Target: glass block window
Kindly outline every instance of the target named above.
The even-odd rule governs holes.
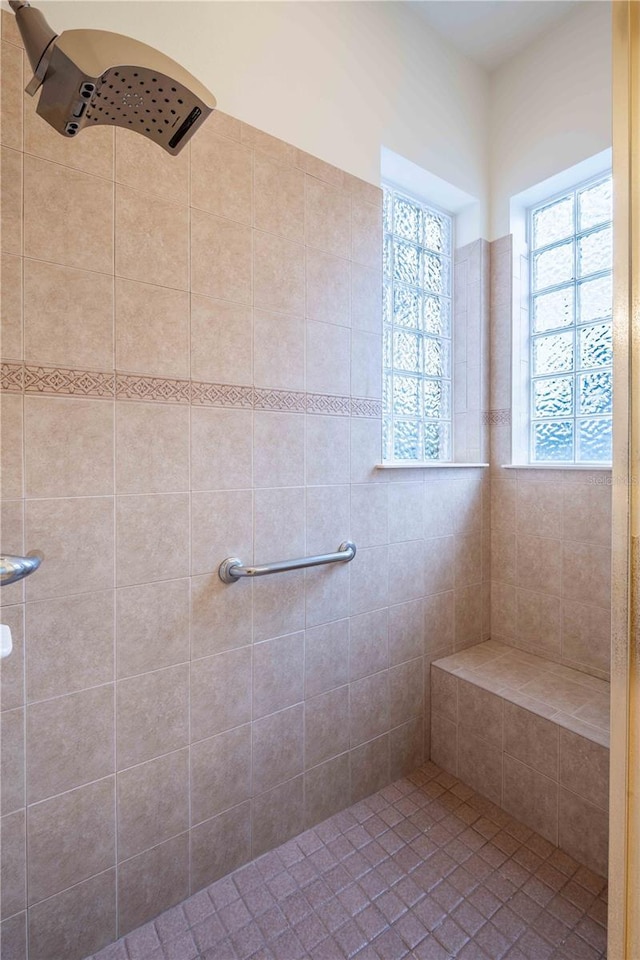
[[[612,459],[612,181],[609,175],[589,182],[530,210],[529,227],[530,273],[530,395],[531,415],[530,458],[532,462],[603,463]]]
[[[384,460],[408,461],[451,460],[452,389],[451,372],[452,218],[390,186],[384,186],[384,361]]]

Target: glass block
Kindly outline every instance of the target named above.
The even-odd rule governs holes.
[[[549,245],[572,235],[574,231],[574,204],[573,195],[554,202],[534,212],[533,217],[533,247],[538,248]]]
[[[450,363],[450,349],[448,341],[426,336],[424,339],[424,372],[426,376],[439,377],[449,377]]]
[[[420,376],[422,372],[423,363],[422,358],[422,336],[401,330],[395,330],[393,341],[393,365],[394,369],[410,372]]]
[[[390,280],[385,280],[383,284],[383,322],[389,324],[393,322],[393,286]]]
[[[397,325],[414,328],[420,327],[421,323],[422,296],[421,292],[417,289],[396,284],[393,292],[394,302],[393,300],[394,321]]]
[[[393,430],[394,437],[393,450],[393,458],[401,460],[420,460],[420,422],[416,421],[394,421]]]
[[[574,318],[574,288],[573,284],[569,286],[533,297],[533,328],[536,333],[572,325]]]
[[[564,417],[573,416],[573,377],[556,377],[533,380],[533,406],[532,415],[534,419],[564,416]]]
[[[439,215],[432,211],[424,211],[424,237],[423,242],[425,247],[435,252],[450,255],[451,240],[450,219],[443,215]]]
[[[424,288],[430,292],[446,296],[450,296],[450,262],[448,258],[442,258],[431,253],[424,252]]]
[[[394,391],[393,400],[394,416],[417,417],[422,417],[421,388],[421,381],[416,378],[395,375],[393,385]]]
[[[393,194],[391,190],[387,189],[383,189],[383,229],[385,233],[393,233]]]
[[[424,387],[424,416],[431,419],[446,419],[450,418],[451,408],[451,386],[449,381],[435,380],[425,380],[423,385]]]
[[[573,279],[573,241],[569,241],[534,255],[533,270],[533,284],[536,291],[544,288],[568,282]]]
[[[441,423],[425,422],[424,427],[424,460],[449,460],[451,455],[450,452],[450,424],[446,423]]]
[[[396,195],[394,200],[393,209],[393,231],[396,236],[400,236],[416,243],[420,242],[421,236],[421,218],[422,211],[420,206],[403,197]]]
[[[390,370],[393,366],[393,331],[391,327],[385,325],[383,335],[383,365],[385,369]]]
[[[612,420],[608,417],[593,419],[583,419],[577,421],[578,441],[578,461],[583,462],[610,462],[612,458]]]
[[[596,324],[592,326],[579,328],[578,332],[579,344],[579,368],[588,368],[610,366],[613,360],[612,349],[612,325],[610,321],[600,324]]]
[[[585,415],[611,414],[612,410],[613,379],[611,371],[599,371],[579,376],[578,386],[578,401],[579,413]]]
[[[573,461],[573,438],[574,432],[573,421],[556,420],[533,424],[533,461],[538,462],[548,462]]]
[[[573,333],[558,334],[534,337],[533,342],[533,372],[535,376],[557,373],[572,370],[574,358]]]
[[[385,373],[383,377],[383,408],[385,413],[385,417],[390,418],[393,412],[393,378],[391,373]]]
[[[390,418],[384,418],[382,426],[382,440],[383,460],[393,459],[393,435],[392,422]]]
[[[577,323],[586,323],[612,316],[612,275],[597,278],[581,282],[578,286],[578,300]]]
[[[609,226],[601,230],[597,230],[578,239],[577,263],[578,275],[582,277],[599,271],[612,270],[612,231]]]
[[[404,283],[414,285],[418,285],[420,281],[420,251],[418,247],[412,244],[402,240],[395,240],[394,245],[394,263],[393,276],[394,280]]]
[[[424,328],[427,333],[439,336],[451,337],[451,300],[430,295],[424,296]]]
[[[613,215],[612,204],[612,182],[610,177],[603,181],[582,191],[579,195],[578,201],[579,211],[579,230],[584,230],[603,222],[611,221]]]
[[[393,278],[393,264],[394,260],[393,255],[393,248],[394,246],[392,237],[388,235],[384,237],[383,248],[383,275],[385,279],[390,280]]]

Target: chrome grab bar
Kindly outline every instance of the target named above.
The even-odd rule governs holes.
[[[0,585],[5,586],[20,580],[34,572],[40,565],[44,557],[40,552],[33,551],[25,557],[6,555],[0,556]]]
[[[245,566],[240,559],[231,557],[224,560],[219,567],[219,577],[225,583],[232,583],[243,577],[257,577],[309,567],[337,562],[349,562],[356,556],[356,544],[350,541],[346,541],[340,544],[338,552],[261,565]]]

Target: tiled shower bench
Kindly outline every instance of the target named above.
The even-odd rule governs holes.
[[[609,682],[490,640],[436,661],[431,664],[431,756],[432,760],[596,872],[606,876],[608,836],[609,703]]]

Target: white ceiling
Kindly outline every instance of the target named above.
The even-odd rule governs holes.
[[[409,0],[409,6],[435,29],[461,51],[486,69],[493,70],[551,27],[582,0]]]

